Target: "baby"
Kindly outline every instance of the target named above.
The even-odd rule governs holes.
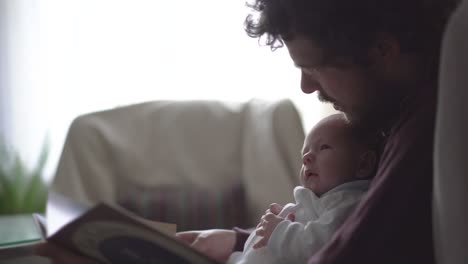
[[[255,231],[250,236],[245,244],[243,252],[234,252],[230,257],[227,263],[256,263],[304,263],[328,241],[353,210],[367,190],[370,182],[370,178],[374,175],[377,161],[377,142],[369,137],[364,137],[353,128],[342,114],[334,114],[323,119],[314,127],[306,137],[302,151],[303,163],[300,174],[301,185],[294,189],[295,204],[288,204],[283,207],[273,203],[263,216]]]

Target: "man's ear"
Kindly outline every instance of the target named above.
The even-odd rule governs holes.
[[[373,176],[372,173],[375,173],[375,169],[377,164],[377,156],[375,152],[376,151],[367,150],[369,151],[364,152],[359,158],[358,167],[356,173],[356,178],[359,179],[365,179],[370,177]]]
[[[386,68],[395,63],[396,59],[400,56],[401,50],[399,41],[390,33],[378,33],[375,38],[374,42],[369,51],[369,57],[371,62],[378,67],[382,68]]]

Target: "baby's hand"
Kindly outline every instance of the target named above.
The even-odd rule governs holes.
[[[294,221],[294,217],[295,218],[293,213],[288,214],[286,218],[284,218],[277,216],[277,214],[272,213],[270,209],[268,210],[267,210],[266,214],[262,216],[260,223],[257,226],[256,231],[256,235],[261,236],[263,237],[252,247],[256,249],[266,246],[269,240],[272,233],[276,227],[279,223],[286,219],[287,220]]]
[[[275,215],[278,215],[281,211],[283,208],[283,206],[279,204],[275,203],[271,203],[273,204],[270,204],[269,209],[266,210],[265,214],[272,213]]]

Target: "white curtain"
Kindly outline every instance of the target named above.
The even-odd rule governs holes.
[[[269,47],[260,47],[255,39],[248,38],[243,29],[243,23],[247,10],[244,1],[194,0],[165,1],[159,0],[2,0],[2,28],[7,29],[1,36],[8,46],[0,51],[0,55],[7,54],[5,66],[0,73],[2,77],[0,100],[1,106],[0,127],[9,137],[10,141],[29,162],[33,163],[47,134],[51,144],[51,157],[48,168],[48,174],[53,174],[69,124],[79,114],[137,102],[164,99],[214,99],[234,101],[244,101],[253,98],[276,99],[287,97],[293,99],[302,112],[307,129],[329,109],[323,108],[314,96],[304,96],[299,89],[299,71],[294,68],[285,48],[271,53]]]
[[[49,123],[46,109],[48,102],[47,90],[42,90],[44,84],[41,80],[42,69],[40,64],[42,55],[38,41],[40,32],[38,1],[31,1],[1,0],[1,26],[0,37],[1,41],[0,48],[1,63],[0,70],[0,101],[1,109],[0,122],[1,133],[8,144],[19,152],[26,162],[32,165],[36,160]]]
[[[7,56],[8,54],[7,49],[8,45],[7,34],[7,21],[6,2],[1,0],[0,5],[0,140],[6,141],[10,141],[11,123],[9,118],[11,115],[11,104],[10,106],[11,99],[9,86],[8,79],[8,61]]]

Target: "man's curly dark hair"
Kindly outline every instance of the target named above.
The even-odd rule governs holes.
[[[438,51],[443,30],[447,19],[460,0],[254,0],[254,3],[246,4],[254,11],[245,19],[245,30],[249,36],[264,39],[273,50],[284,45],[284,40],[289,40],[298,35],[305,36],[316,42],[325,52],[329,57],[347,57],[357,61],[364,58],[375,40],[377,33],[389,33],[398,39],[402,52],[423,52],[431,54],[436,50],[434,56],[438,56]]]

